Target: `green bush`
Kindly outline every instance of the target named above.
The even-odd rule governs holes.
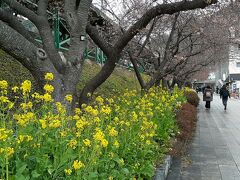
[[[199,99],[198,95],[195,90],[187,88],[184,93],[185,97],[186,95],[187,102],[191,104],[196,107],[200,104],[199,103],[200,99]]]

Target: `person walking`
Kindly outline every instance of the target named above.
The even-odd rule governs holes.
[[[228,90],[226,85],[223,85],[221,89],[220,90],[220,97],[222,100],[222,102],[224,106],[224,110],[226,110],[227,106],[227,102],[229,97],[230,99],[230,94]]]
[[[220,87],[216,86],[216,91],[217,95],[219,92],[219,88]]]
[[[210,103],[213,99],[213,93],[212,89],[209,85],[205,87],[203,91],[203,101],[206,101],[205,107],[206,109],[210,109]]]

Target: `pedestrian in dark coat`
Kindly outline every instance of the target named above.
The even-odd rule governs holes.
[[[230,94],[228,90],[226,85],[222,85],[224,86],[220,89],[220,98],[222,98],[222,102],[224,106],[224,110],[226,110],[228,98],[230,98]]]
[[[205,107],[208,109],[210,109],[210,103],[213,99],[213,90],[212,89],[209,85],[205,87],[203,93],[203,101],[206,101]]]

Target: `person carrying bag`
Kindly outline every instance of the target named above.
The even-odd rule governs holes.
[[[203,95],[203,101],[206,101],[205,107],[206,109],[210,109],[210,103],[213,99],[213,93],[212,89],[208,84],[208,86],[204,88]]]

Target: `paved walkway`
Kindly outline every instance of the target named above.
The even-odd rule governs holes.
[[[196,133],[189,151],[187,156],[181,160],[177,159],[174,160],[169,174],[167,180],[240,180],[240,100],[232,99],[228,100],[228,106],[227,111],[225,111],[220,99],[219,96],[214,96],[214,100],[211,104],[211,110],[205,110],[204,104],[202,100],[199,106],[198,121],[197,126]]]

